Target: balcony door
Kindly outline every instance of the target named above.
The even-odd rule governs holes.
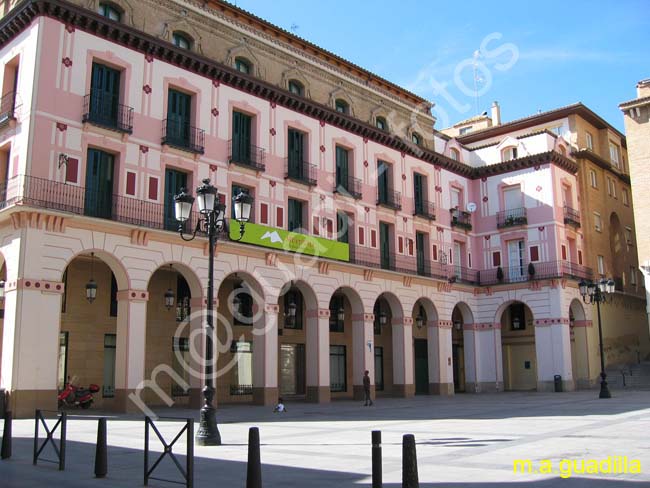
[[[426,246],[425,237],[425,233],[416,232],[416,251],[417,267],[417,271],[418,275],[425,275],[426,270],[425,267],[425,250],[429,246]]]
[[[232,143],[232,158],[234,161],[246,163],[250,162],[251,158],[251,135],[252,117],[241,112],[233,111]]]
[[[525,249],[524,240],[508,241],[509,271],[509,278],[511,282],[521,281],[525,280],[526,272],[524,264],[525,258]]]
[[[415,214],[422,215],[424,211],[424,200],[425,198],[424,193],[425,183],[425,179],[422,174],[414,173],[414,194]]]
[[[292,129],[288,129],[288,173],[291,178],[302,179],[303,177],[303,163],[304,135],[302,132]]]
[[[91,85],[90,110],[90,119],[94,122],[111,127],[117,126],[120,82],[120,71],[94,62],[92,66]]]
[[[454,266],[455,276],[460,279],[462,276],[462,260],[463,254],[462,245],[459,241],[454,241],[453,251],[454,253]]]
[[[523,206],[522,201],[521,187],[517,184],[516,186],[510,187],[504,190],[504,202],[506,213],[506,217],[515,217],[517,216],[514,211],[521,208]]]
[[[167,127],[166,134],[168,142],[185,147],[189,146],[190,138],[191,96],[169,88],[168,95],[167,120]]]
[[[379,160],[377,165],[378,181],[378,201],[381,203],[385,203],[388,201],[389,183],[389,179],[390,165],[383,161]]]
[[[165,172],[165,188],[164,211],[164,225],[166,230],[177,230],[179,224],[175,217],[174,202],[174,196],[180,193],[182,188],[187,188],[187,174],[178,170],[167,168]]]
[[[390,232],[389,224],[380,221],[379,229],[380,247],[380,264],[382,269],[390,269],[390,263],[391,259]]]
[[[336,146],[336,190],[339,192],[345,191],[346,192],[349,190],[348,185],[349,171],[348,154],[348,150],[340,146]]]
[[[87,155],[86,182],[84,210],[84,214],[88,216],[110,219],[112,215],[112,202],[114,170],[114,156],[108,153],[95,149],[89,149]]]

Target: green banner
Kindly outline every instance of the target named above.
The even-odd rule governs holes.
[[[248,223],[245,227],[245,232],[243,237],[240,242],[276,249],[321,257],[345,261],[349,261],[349,244],[314,236],[297,233],[257,224]],[[239,237],[239,225],[234,225],[230,224],[230,238],[236,241]]]

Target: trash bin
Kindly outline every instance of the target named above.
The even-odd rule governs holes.
[[[561,375],[554,375],[554,391],[557,392],[561,392],[563,391],[562,384],[562,379]]]

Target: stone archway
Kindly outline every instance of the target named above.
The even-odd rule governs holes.
[[[413,322],[413,357],[415,394],[431,394],[436,389],[431,387],[432,383],[439,383],[439,341],[437,336],[438,316],[434,305],[431,300],[425,297],[420,297],[414,305],[411,314]]]
[[[376,300],[373,308],[374,320],[375,381],[376,391],[380,394],[399,396],[405,396],[410,392],[406,391],[407,386],[412,386],[412,379],[409,383],[407,376],[412,378],[412,363],[407,362],[413,357],[406,347],[411,348],[411,334],[406,341],[404,333],[404,315],[402,306],[397,296],[390,292],[382,292]]]
[[[472,312],[468,305],[463,302],[458,302],[453,309],[451,318],[452,326],[452,364],[454,391],[458,393],[467,391],[467,382],[475,382],[476,375],[474,347],[474,343],[473,339],[466,344],[466,332],[465,327],[473,325],[474,321]]]
[[[569,311],[569,319],[571,350],[571,358],[572,374],[577,388],[587,388],[591,387],[590,374],[589,337],[592,324],[591,320],[587,320],[584,305],[579,299],[573,299],[570,304]]]
[[[497,312],[496,321],[501,326],[501,338],[503,373],[503,384],[505,390],[526,391],[537,389],[538,373],[537,375],[538,365],[535,337],[534,317],[530,308],[524,303],[520,301],[509,301],[501,305]]]

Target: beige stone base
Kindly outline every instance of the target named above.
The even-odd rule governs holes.
[[[415,384],[409,384],[405,385],[401,384],[394,384],[392,390],[392,396],[404,398],[409,398],[415,395]]]
[[[363,385],[353,385],[353,399],[359,401],[364,401],[365,399],[365,394]],[[375,387],[374,385],[371,385],[370,396],[371,394],[371,399],[372,399],[376,398],[376,394]]]
[[[316,403],[329,403],[331,399],[330,390],[330,386],[307,386],[306,397],[306,401]]]
[[[437,395],[444,396],[454,395],[454,383],[429,383],[429,394],[433,395]]]
[[[275,405],[278,399],[279,393],[278,388],[253,387],[253,403],[256,405],[261,405],[268,406]]]
[[[466,382],[465,393],[492,393],[502,391],[501,383],[497,384],[496,382],[484,382],[476,383],[468,382],[467,384]]]
[[[8,409],[12,411],[13,417],[17,419],[26,418],[34,418],[35,409],[57,411],[57,390],[14,390],[9,395]]]

